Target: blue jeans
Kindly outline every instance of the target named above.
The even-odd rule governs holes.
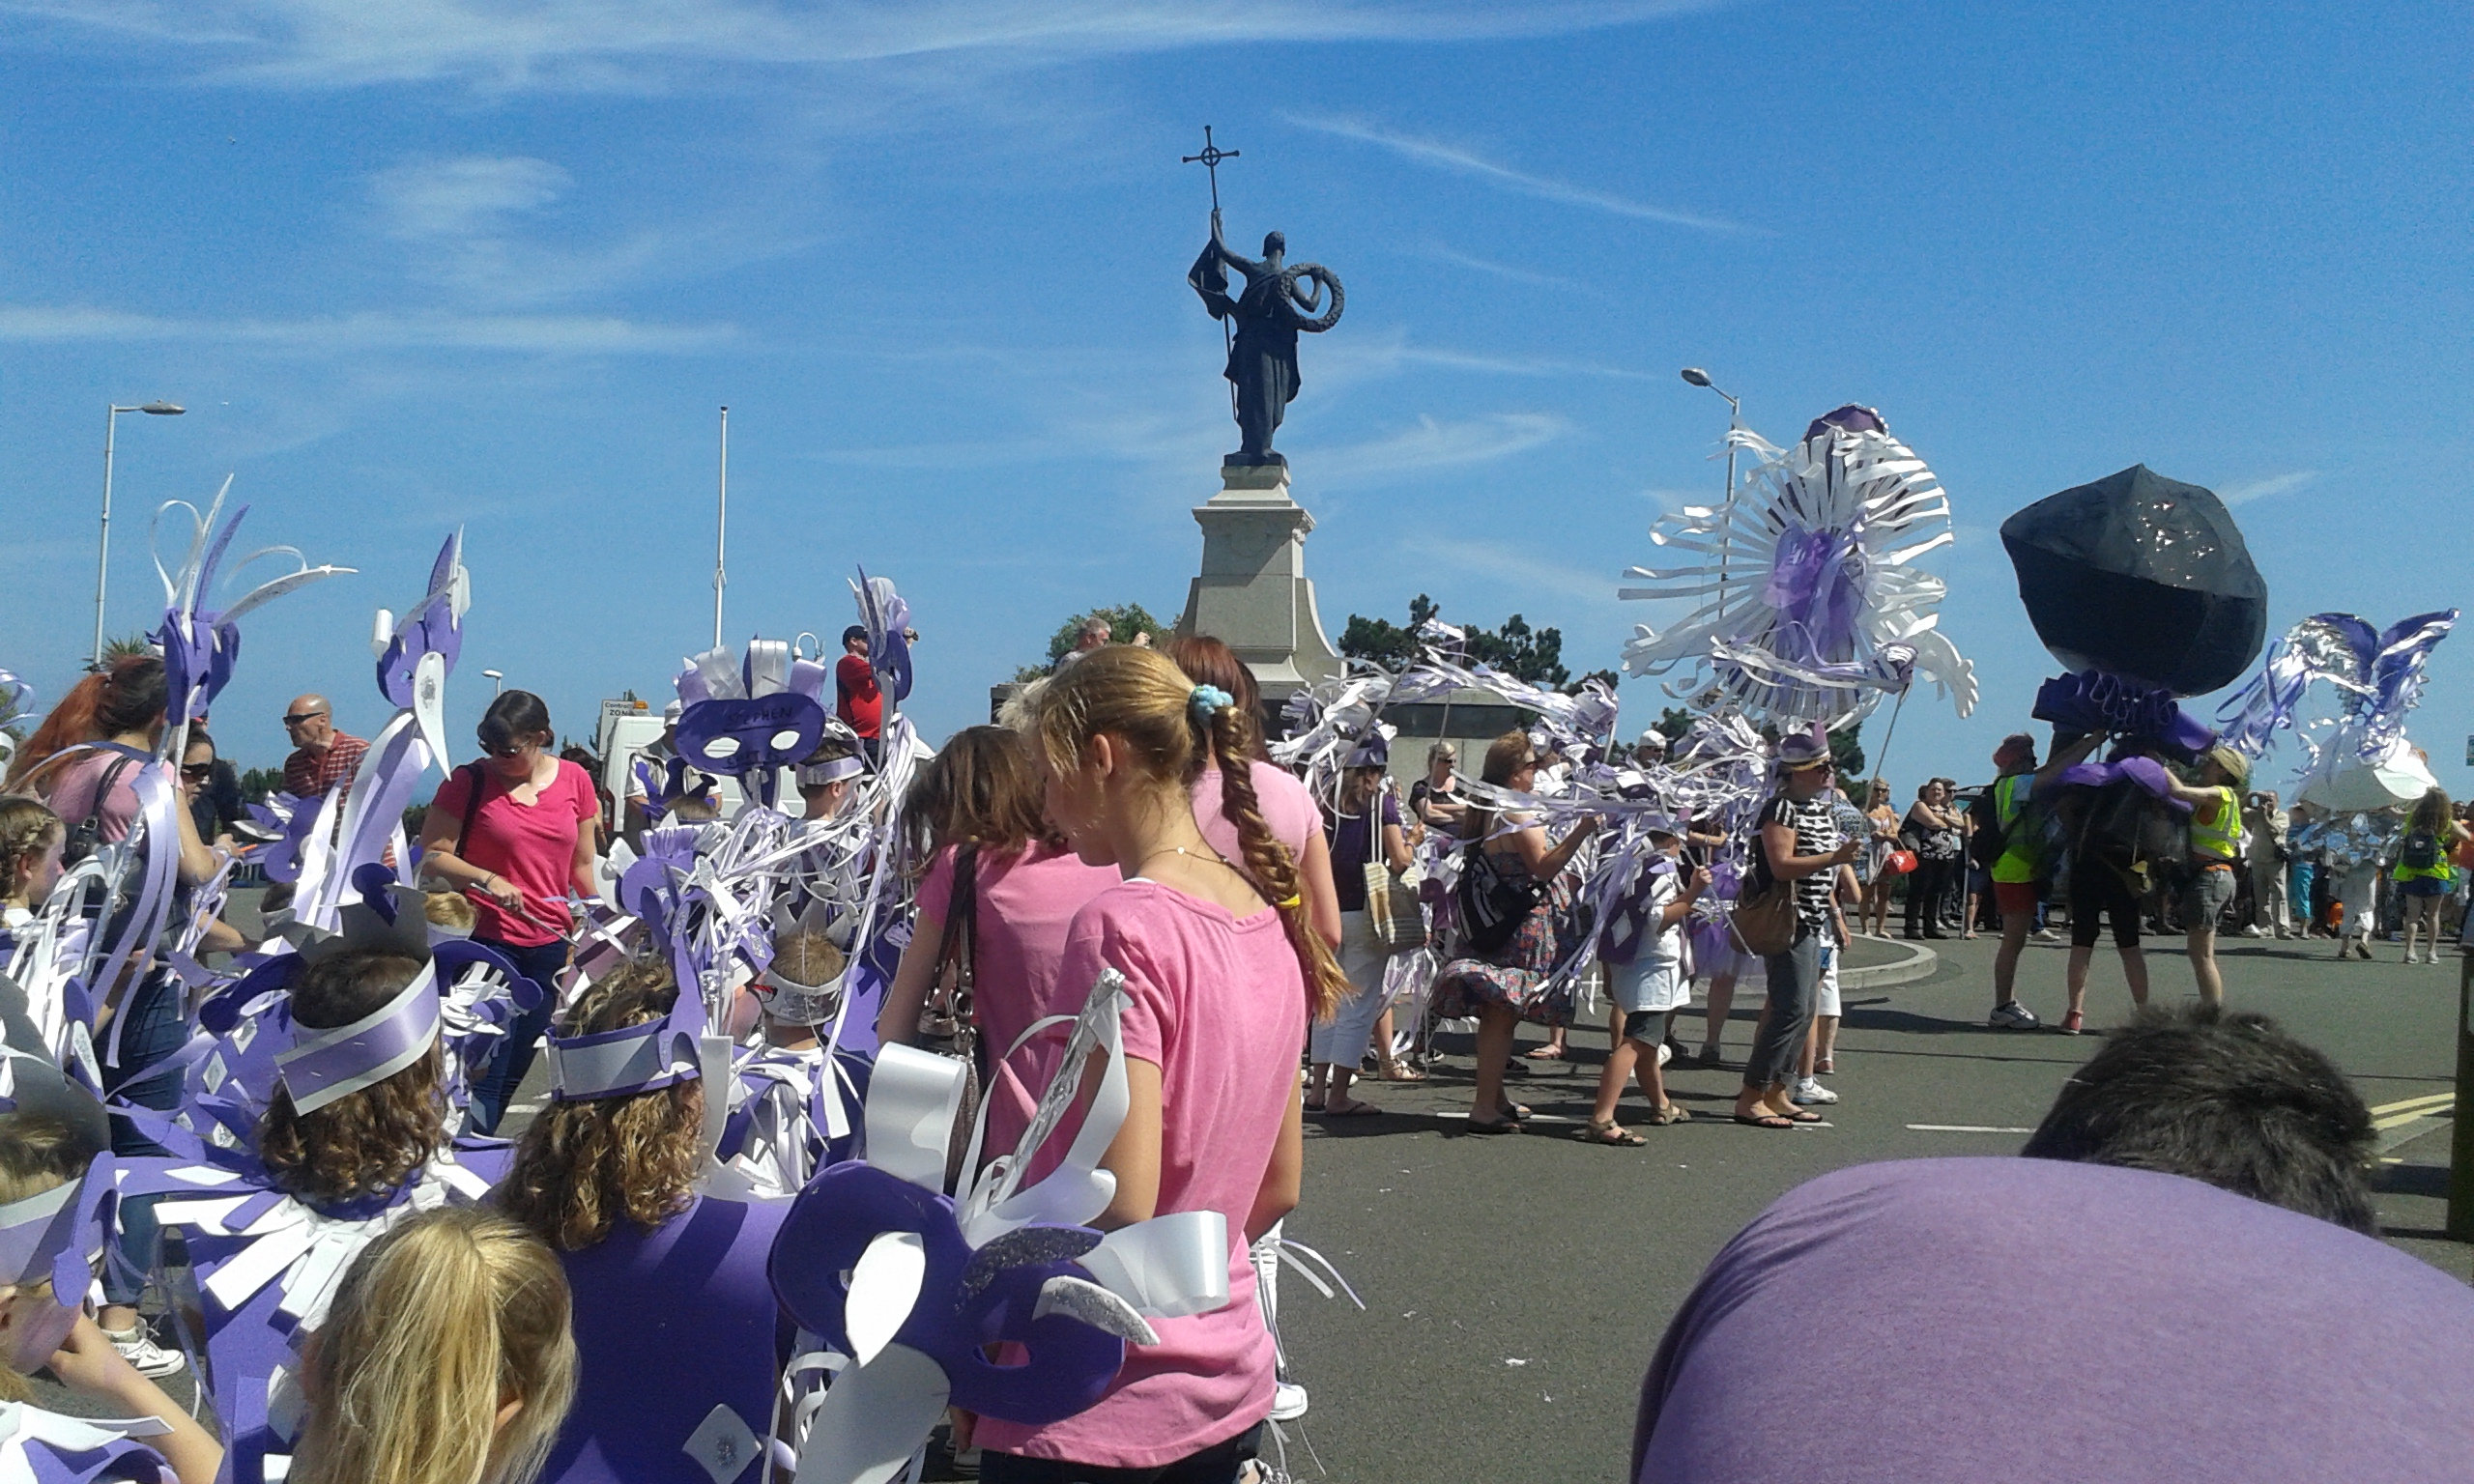
[[[159,967],[131,990],[119,1011],[119,1057],[102,1068],[105,1095],[167,1114],[179,1106],[185,1077],[177,1070],[150,1077],[149,1070],[181,1048],[188,1036],[183,982]],[[134,1305],[140,1298],[158,1244],[158,1226],[153,1211],[158,1197],[137,1197],[121,1203],[115,1261],[107,1263],[101,1283],[106,1304]],[[171,1151],[145,1137],[124,1117],[111,1118],[112,1152],[126,1156],[169,1156]],[[108,1049],[111,1032],[107,1027],[101,1039]]]
[[[519,946],[475,937],[475,941],[507,956],[520,973],[542,986],[542,998],[532,1010],[518,1015],[500,1048],[472,1087],[470,1114],[474,1132],[494,1134],[537,1053],[539,1039],[547,1032],[557,1005],[557,980],[568,963],[569,946],[562,940],[537,946]]]

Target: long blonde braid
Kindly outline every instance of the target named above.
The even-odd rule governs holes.
[[[1222,776],[1222,815],[1236,827],[1246,870],[1280,914],[1304,976],[1309,1016],[1316,1021],[1331,1021],[1351,986],[1327,942],[1309,922],[1296,865],[1285,845],[1274,838],[1261,813],[1251,775],[1251,728],[1236,704],[1223,704],[1210,712],[1208,745]]]

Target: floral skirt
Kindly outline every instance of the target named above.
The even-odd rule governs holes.
[[[1573,907],[1573,893],[1567,877],[1559,876],[1494,958],[1459,956],[1446,962],[1433,983],[1434,1013],[1443,1018],[1473,1016],[1486,1004],[1509,1005],[1529,1021],[1559,1027],[1568,1021],[1571,1000],[1569,979],[1549,987],[1548,981],[1563,953],[1563,928]]]

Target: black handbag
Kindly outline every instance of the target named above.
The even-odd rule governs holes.
[[[1547,887],[1525,872],[1516,877],[1506,872],[1486,854],[1482,840],[1465,846],[1463,867],[1456,892],[1465,950],[1480,956],[1496,952],[1509,943],[1544,895]]]
[[[982,1065],[981,1041],[973,1008],[973,959],[975,944],[977,844],[967,842],[956,847],[952,862],[952,884],[929,994],[921,1009],[917,1025],[918,1048],[960,1060],[965,1068],[964,1090],[949,1141],[945,1187],[952,1192],[966,1173],[962,1169],[986,1082],[986,1070]]]

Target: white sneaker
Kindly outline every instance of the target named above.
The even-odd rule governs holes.
[[[2063,941],[2062,936],[2057,929],[2050,928],[2035,930],[2031,935],[2031,940],[2042,944],[2055,944]]]
[[[113,1347],[140,1375],[152,1379],[159,1379],[176,1374],[185,1369],[187,1361],[179,1351],[166,1349],[157,1344],[143,1323],[127,1331],[102,1331]]]
[[[1993,1010],[1988,1019],[1991,1028],[2030,1030],[2037,1028],[2040,1023],[2031,1012],[2014,999]]]
[[[1798,1105],[1834,1104],[1840,1101],[1840,1096],[1822,1085],[1816,1078],[1806,1077],[1798,1080],[1791,1095],[1791,1100]]]
[[[1309,1411],[1309,1397],[1306,1388],[1293,1383],[1280,1382],[1276,1384],[1275,1399],[1269,1418],[1276,1422],[1289,1422],[1303,1416]]]
[[[2247,925],[2240,931],[2240,936],[2251,938],[2257,938],[2264,935],[2262,929],[2256,925]]]

